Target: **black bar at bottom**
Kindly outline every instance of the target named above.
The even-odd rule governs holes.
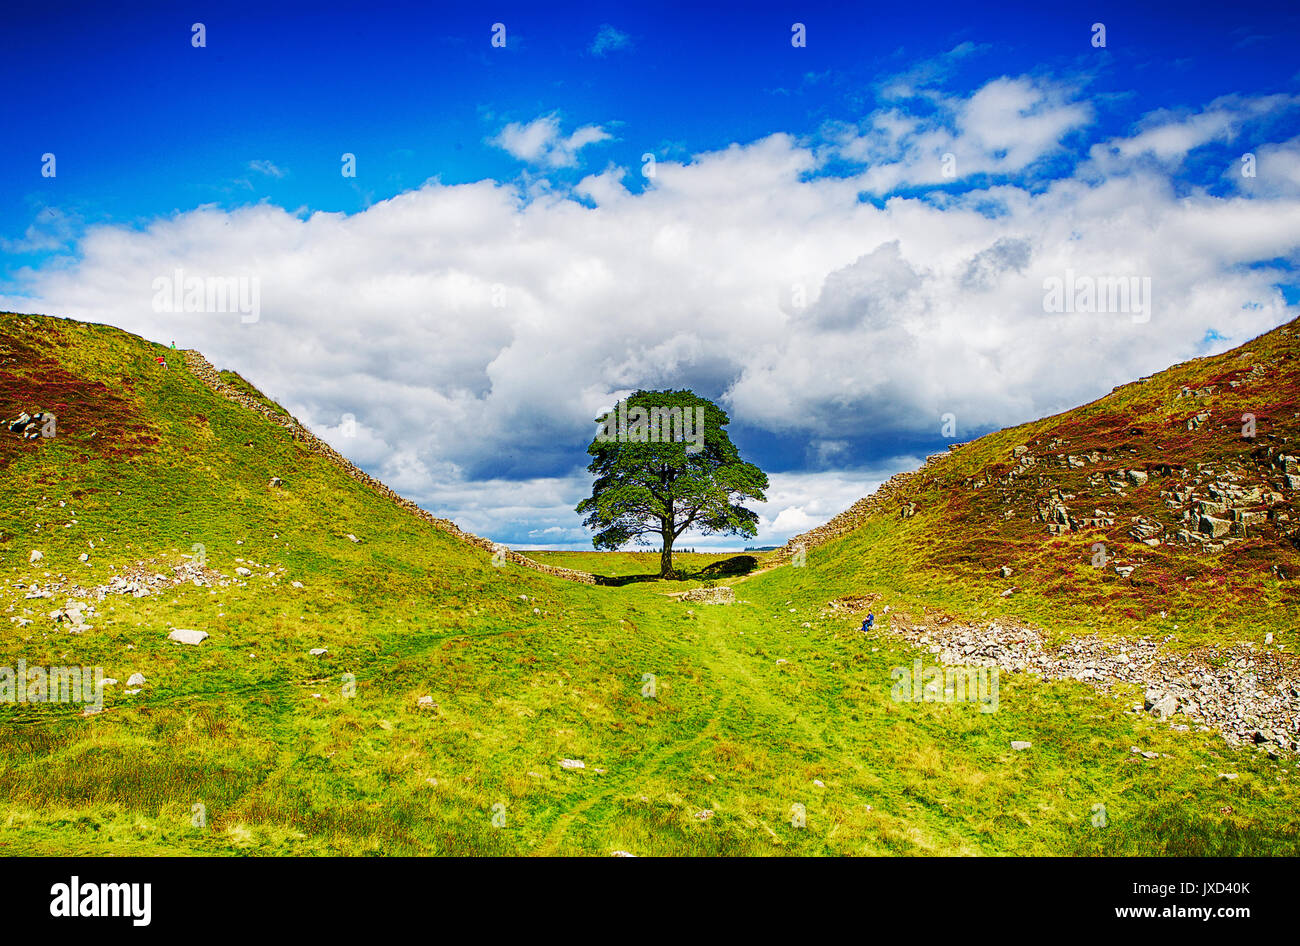
[[[419,930],[427,922],[465,921],[495,933],[514,926],[531,933],[669,934],[663,923],[688,918],[692,937],[715,927],[730,936],[750,928],[761,935],[790,922],[812,935],[819,930],[888,928],[919,923],[932,931],[977,928],[968,924],[1051,923],[1056,931],[1134,928],[1184,930],[1194,924],[1226,935],[1290,922],[1295,890],[1289,863],[1262,859],[902,859],[898,860],[702,859],[555,859],[545,864],[526,859],[471,860],[387,859],[8,858],[0,861],[0,896],[8,934],[29,926],[160,932],[373,934],[377,923],[399,922]],[[119,916],[70,915],[114,912]]]

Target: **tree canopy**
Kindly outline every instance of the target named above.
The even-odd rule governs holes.
[[[756,465],[742,460],[725,429],[731,420],[720,407],[688,390],[640,391],[619,402],[613,410],[595,421],[600,426],[587,452],[594,458],[587,469],[595,477],[591,496],[580,502],[575,511],[586,516],[584,524],[595,531],[593,546],[611,550],[656,534],[662,542],[661,577],[673,576],[672,555],[674,541],[690,528],[702,534],[736,534],[751,537],[757,533],[758,514],[740,504],[746,500],[764,501],[769,479]]]

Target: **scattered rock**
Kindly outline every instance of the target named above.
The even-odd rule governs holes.
[[[735,600],[735,593],[733,588],[725,586],[693,589],[684,593],[680,600],[687,602],[695,602],[705,604],[732,604]]]
[[[174,641],[191,645],[198,645],[208,638],[208,633],[203,631],[188,629],[181,629],[177,628],[172,630],[168,635],[168,638]]]
[[[1012,741],[1010,744],[1012,749],[1018,751],[1026,750],[1032,746],[1032,742],[1026,741]]]
[[[1175,713],[1178,707],[1178,699],[1173,693],[1163,693],[1157,690],[1148,690],[1145,696],[1144,709],[1161,720],[1167,718]]]
[[[48,412],[38,412],[34,414],[22,412],[13,420],[4,422],[10,432],[19,434],[25,439],[35,439],[41,436],[45,425],[55,420],[54,415]]]
[[[585,769],[585,764],[582,760],[566,759],[562,759],[559,763],[561,767],[568,769]]]
[[[1026,672],[1045,680],[1080,680],[1106,693],[1121,685],[1138,685],[1146,699],[1132,705],[1131,712],[1153,712],[1171,726],[1191,724],[1197,731],[1218,731],[1230,745],[1255,744],[1263,750],[1300,750],[1300,736],[1295,729],[1300,703],[1300,687],[1295,659],[1284,651],[1243,642],[1227,648],[1207,648],[1188,653],[1173,652],[1164,646],[1172,638],[1109,638],[1079,634],[1049,648],[1040,629],[1010,620],[988,624],[959,622],[931,617],[918,626],[896,618],[887,629],[916,646],[935,654],[943,665],[998,668],[1004,672]]]
[[[1229,520],[1222,519],[1208,515],[1201,515],[1198,521],[1198,531],[1213,538],[1218,538],[1226,535],[1231,531],[1233,523]]]

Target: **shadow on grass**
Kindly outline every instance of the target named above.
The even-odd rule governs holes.
[[[708,581],[741,576],[748,574],[758,566],[758,559],[750,555],[737,555],[727,559],[716,561],[693,572],[677,568],[675,578],[662,578],[658,573],[626,576],[596,576],[598,585],[621,586],[637,583],[662,581],[669,582],[697,581],[702,580]]]

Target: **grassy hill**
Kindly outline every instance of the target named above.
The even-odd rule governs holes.
[[[997,597],[1005,584],[987,573],[1008,561],[1021,573],[1070,556],[1087,535],[1042,537],[1027,519],[1023,536],[986,546],[957,535],[983,486],[944,501],[941,482],[916,495],[917,515],[873,517],[861,530],[809,551],[807,566],[705,575],[715,559],[700,555],[698,579],[734,586],[735,605],[694,605],[664,595],[692,582],[583,585],[507,563],[395,505],[261,415],[215,394],[166,349],[110,327],[0,313],[0,415],[47,409],[58,417],[57,436],[28,440],[0,429],[0,666],[99,666],[113,679],[99,714],[60,703],[0,703],[0,853],[171,854],[750,854],[1297,853],[1296,761],[1230,747],[1212,733],[1180,732],[1082,684],[1004,675],[997,713],[968,704],[894,702],[891,671],[919,655],[885,629],[867,636],[833,599],[870,590],[901,615],[946,603],[955,609],[1022,608],[1065,632],[1092,613],[1067,588]],[[1021,442],[1059,435],[1043,430],[1001,433],[952,454],[951,482],[982,475]],[[197,647],[169,641],[171,628],[203,629],[211,636]],[[1237,614],[1188,588],[1196,614]],[[635,578],[635,560],[610,559],[600,574]],[[1147,591],[1113,582],[1127,599],[1106,603],[1105,618]],[[1289,577],[1257,585],[1288,607]],[[1106,590],[1105,578],[1079,571],[1079,588]],[[230,382],[274,411],[276,405],[241,378]],[[588,568],[574,553],[555,553],[555,565]],[[84,626],[65,619],[70,603],[83,606]],[[1236,561],[1241,542],[1214,554]],[[1242,605],[1267,618],[1264,602]],[[1179,550],[1152,549],[1153,562]]]
[[[1263,640],[1269,632],[1295,653],[1300,609],[1300,431],[1300,325],[1294,321],[1226,354],[1191,361],[1114,390],[1110,395],[1069,412],[1000,431],[931,459],[918,473],[904,475],[842,516],[839,521],[789,543],[780,560],[802,543],[816,581],[832,571],[848,584],[901,593],[954,614],[1017,617],[1068,632],[1171,634],[1184,646]]]

